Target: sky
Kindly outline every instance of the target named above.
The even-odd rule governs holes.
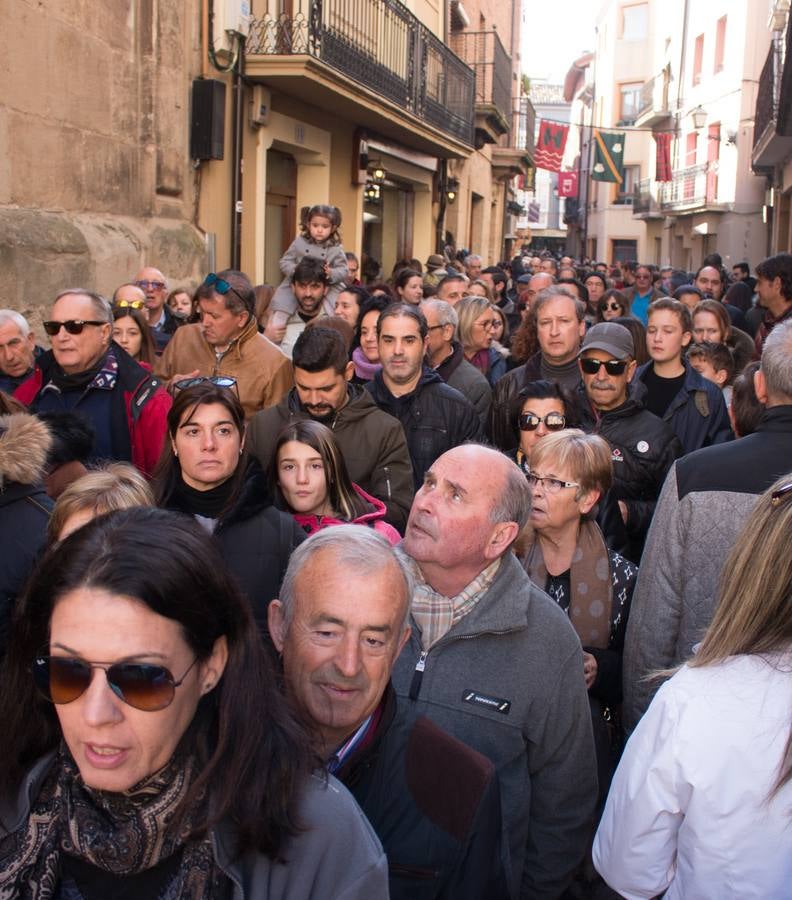
[[[586,51],[595,49],[594,20],[600,5],[592,0],[558,0],[554,3],[549,3],[545,0],[523,0],[524,20],[522,30],[523,41],[522,64],[523,73],[532,78],[547,79],[552,83],[562,83],[572,62]]]

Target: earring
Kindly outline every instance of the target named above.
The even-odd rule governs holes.
[[[173,448],[173,451],[174,457],[178,457],[178,450],[175,448]]]

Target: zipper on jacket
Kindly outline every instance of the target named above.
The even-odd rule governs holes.
[[[417,699],[420,689],[428,651],[422,650],[415,667],[409,691],[409,696],[411,700]]]
[[[390,477],[389,467],[384,465],[383,470],[385,474],[386,482],[386,487],[388,499],[392,499],[392,495]]]

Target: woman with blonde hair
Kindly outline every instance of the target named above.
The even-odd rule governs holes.
[[[594,864],[609,885],[624,896],[650,898],[661,894],[668,900],[699,897],[788,898],[792,876],[792,561],[789,539],[792,529],[792,477],[789,473],[762,495],[735,543],[721,574],[719,601],[714,618],[692,658],[661,687],[629,741],[614,779],[593,849]]]
[[[466,359],[483,373],[492,387],[506,371],[506,360],[493,345],[495,331],[499,323],[499,319],[493,309],[493,305],[485,298],[476,296],[466,296],[454,306],[459,320],[457,335],[460,342]]]
[[[60,495],[54,507],[48,526],[48,538],[50,545],[59,542],[97,516],[110,512],[139,506],[149,507],[154,505],[154,498],[148,483],[138,470],[126,463],[115,462],[99,470],[90,471],[71,483]]]

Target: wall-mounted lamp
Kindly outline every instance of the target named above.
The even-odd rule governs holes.
[[[373,203],[378,203],[380,199],[381,193],[380,185],[369,181],[364,188],[364,198],[366,202]]]
[[[386,176],[386,172],[380,161],[375,161],[371,163],[371,177],[376,184],[382,184],[384,181]]]
[[[698,130],[705,126],[707,119],[707,114],[701,105],[699,105],[691,111],[690,115],[691,115],[695,129]]]
[[[453,204],[455,201],[458,193],[459,185],[458,179],[452,177],[447,179],[444,188],[446,197],[449,204]]]

